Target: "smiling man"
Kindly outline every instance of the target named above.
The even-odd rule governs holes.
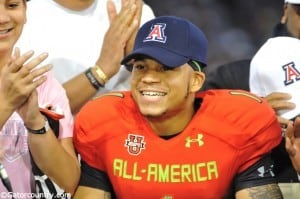
[[[270,151],[281,142],[281,130],[274,112],[265,101],[247,92],[228,90],[213,90],[205,92],[198,92],[205,80],[205,76],[201,69],[206,66],[207,48],[207,39],[201,30],[188,20],[172,16],[161,16],[147,22],[138,31],[133,52],[123,59],[123,63],[131,73],[131,91],[108,93],[87,103],[76,116],[75,123],[74,140],[75,146],[82,158],[81,167],[82,173],[78,189],[75,194],[75,199],[128,198],[219,198],[234,197],[238,199],[257,198],[283,198],[277,184],[272,171],[273,164],[270,155]]]

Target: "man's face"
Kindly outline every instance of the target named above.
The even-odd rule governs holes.
[[[18,39],[22,31],[23,27],[26,21],[26,5],[24,0],[0,0],[0,51],[6,51],[12,49],[15,43]]]
[[[291,34],[292,36],[296,38],[300,38],[300,4],[287,4],[284,11],[284,14],[286,18],[286,25],[288,30]]]
[[[166,117],[178,114],[178,113],[186,110],[193,106],[193,102],[195,90],[195,79],[199,78],[188,64],[185,64],[176,68],[172,68],[164,66],[154,60],[145,58],[146,59],[135,60],[133,66],[131,84],[132,95],[136,102],[142,114],[148,117],[159,117],[164,116]],[[196,85],[201,87],[202,83],[201,81],[200,85]]]

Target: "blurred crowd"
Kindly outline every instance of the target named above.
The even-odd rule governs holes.
[[[251,58],[258,49],[266,40],[271,35],[273,27],[280,19],[282,12],[283,0],[253,0],[249,1],[231,0],[169,0],[165,1],[157,0],[145,0],[146,3],[150,5],[157,16],[162,15],[168,15],[170,14],[185,17],[201,27],[207,36],[209,41],[208,54],[208,66],[214,66],[224,64],[236,60]]]

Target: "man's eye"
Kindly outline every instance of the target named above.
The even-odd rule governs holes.
[[[8,8],[14,8],[18,6],[20,4],[18,3],[10,3],[9,5],[8,3]]]
[[[142,65],[134,65],[134,69],[137,70],[143,70],[145,67]]]

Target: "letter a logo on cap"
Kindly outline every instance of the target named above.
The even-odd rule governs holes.
[[[163,43],[165,43],[167,38],[164,33],[165,27],[166,29],[166,24],[162,23],[160,23],[152,25],[151,30],[151,31],[148,35],[143,41],[145,42],[150,41],[155,41]]]
[[[298,81],[299,79],[300,81],[300,72],[297,70],[294,62],[290,62],[292,63],[289,63],[283,66],[282,67],[285,72],[285,79],[284,84],[287,85],[294,83],[294,80]]]

